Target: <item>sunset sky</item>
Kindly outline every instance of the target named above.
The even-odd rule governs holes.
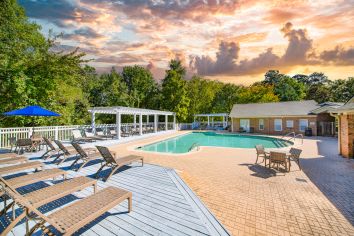
[[[265,72],[270,69],[278,69],[282,73],[293,75],[299,73],[308,74],[317,71],[325,72],[331,79],[354,77],[354,0],[271,1],[242,0],[238,1],[215,0],[57,0],[18,0],[26,10],[27,15],[42,26],[42,30],[46,35],[51,28],[56,33],[64,33],[63,37],[60,41],[62,49],[69,50],[78,47],[87,54],[87,58],[94,59],[90,64],[100,72],[107,71],[113,66],[119,69],[126,65],[143,65],[150,69],[157,79],[161,79],[170,59],[179,58],[188,69],[188,76],[198,73],[207,78],[220,80],[226,82],[248,84],[262,79]]]

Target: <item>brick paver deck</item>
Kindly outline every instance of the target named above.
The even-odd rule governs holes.
[[[248,149],[218,148],[204,147],[199,151],[184,155],[169,155],[135,151],[134,147],[153,142],[159,139],[163,139],[171,135],[162,136],[110,147],[123,154],[143,154],[147,162],[175,168],[182,177],[209,208],[233,235],[354,235],[353,221],[354,181],[353,175],[354,165],[352,161],[348,162],[335,154],[336,140],[331,138],[311,139],[306,139],[301,147],[304,151],[303,156],[304,172],[299,170],[294,162],[290,173],[283,173],[265,168],[263,164],[255,165],[255,151]]]

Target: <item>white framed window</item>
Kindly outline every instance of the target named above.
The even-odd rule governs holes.
[[[264,130],[264,119],[259,119],[259,130]]]
[[[274,130],[277,131],[282,131],[282,119],[274,119]]]
[[[299,119],[299,131],[304,132],[308,126],[308,120],[306,119]]]
[[[286,123],[286,128],[293,128],[294,126],[294,121],[292,120],[287,120]]]
[[[244,131],[249,132],[250,130],[250,120],[248,119],[240,119],[240,129],[241,127]]]

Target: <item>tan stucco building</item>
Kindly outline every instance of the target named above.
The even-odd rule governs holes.
[[[241,131],[275,135],[283,135],[292,132],[304,134],[306,129],[311,129],[313,135],[335,135],[335,118],[328,113],[328,109],[333,109],[343,105],[336,103],[326,103],[318,104],[312,100],[308,100],[306,101],[276,102],[268,103],[235,104],[230,114],[231,120],[231,128],[233,132],[237,132]]]

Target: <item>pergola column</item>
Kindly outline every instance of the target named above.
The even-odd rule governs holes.
[[[223,123],[223,127],[226,127],[225,122],[225,116],[223,116],[222,119]]]
[[[116,129],[117,139],[119,139],[121,138],[121,113],[117,112],[119,113],[116,113],[116,123],[117,131]]]
[[[156,114],[154,114],[154,133],[157,133],[158,119],[158,115]]]
[[[140,112],[139,117],[139,135],[142,135],[142,115]]]
[[[214,117],[211,117],[212,121],[212,125],[214,128]]]
[[[146,122],[148,126],[149,123],[149,115],[147,115]]]
[[[91,123],[92,133],[96,133],[95,126],[95,112],[92,112],[91,115]]]
[[[134,120],[133,121],[134,125],[134,129],[136,129],[136,114],[134,114]]]
[[[169,130],[168,129],[168,115],[165,115],[165,131]]]
[[[210,119],[209,115],[207,116],[208,120],[207,123],[209,127],[210,125]]]

